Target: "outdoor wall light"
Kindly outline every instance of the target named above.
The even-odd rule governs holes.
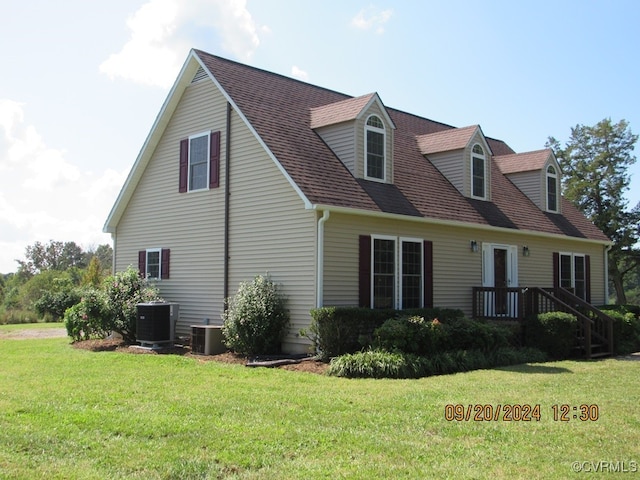
[[[470,243],[470,248],[471,252],[476,253],[478,252],[478,245],[476,241],[474,240],[473,239]]]
[[[524,257],[529,257],[530,253],[529,247],[525,245],[524,247],[523,245],[523,250],[522,252]]]

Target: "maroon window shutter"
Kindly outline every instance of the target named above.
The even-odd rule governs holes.
[[[360,307],[371,308],[371,237],[367,235],[359,235],[359,302],[358,304]]]
[[[220,130],[215,132],[211,132],[210,139],[210,171],[209,188],[215,188],[219,187],[220,154]]]
[[[560,285],[560,257],[559,252],[553,252],[553,286],[555,290],[559,289]]]
[[[142,250],[138,252],[138,268],[140,275],[143,279],[146,275],[146,250]]]
[[[161,279],[170,279],[170,249],[161,249]]]
[[[585,254],[585,300],[589,303],[591,303],[591,281],[590,260],[590,256]]]
[[[187,192],[188,186],[188,159],[189,139],[184,139],[180,141],[180,148],[179,171],[179,192],[182,193]]]
[[[423,243],[423,254],[424,274],[423,272],[424,304],[424,308],[433,308],[434,303],[433,298],[433,242],[426,240]]]

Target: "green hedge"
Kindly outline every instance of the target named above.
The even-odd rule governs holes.
[[[510,365],[542,362],[546,360],[546,355],[539,350],[531,348],[520,348],[504,347],[490,352],[475,350],[459,350],[439,353],[429,356],[421,356],[377,349],[348,354],[332,359],[328,371],[329,375],[353,378],[416,378]]]
[[[565,359],[570,356],[573,348],[576,344],[577,318],[571,314],[563,312],[551,312],[531,316],[527,319],[525,329],[525,344],[530,347],[537,348],[548,354],[550,358],[557,359]]]
[[[471,320],[464,317],[451,317],[444,320],[436,319],[428,320],[423,317],[404,315],[386,320],[374,333],[373,347],[392,351],[396,351],[421,355],[428,355],[444,351],[463,350],[476,350],[487,351],[505,347],[514,346],[518,343],[512,330],[507,327],[493,323],[482,321]]]
[[[326,359],[348,353],[353,353],[372,343],[375,330],[387,320],[401,315],[418,316],[431,320],[436,318],[444,322],[450,319],[462,318],[464,314],[461,310],[436,308],[414,309],[400,311],[387,309],[373,309],[353,307],[322,307],[311,311],[312,320],[310,328],[310,335],[314,340],[319,351]]]
[[[640,351],[640,308],[636,305],[608,305],[599,307],[603,311],[609,315],[614,321],[613,325],[614,333],[614,354],[623,355],[635,352]]]

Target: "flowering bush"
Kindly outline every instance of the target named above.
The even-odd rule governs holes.
[[[88,340],[94,338],[104,338],[109,334],[109,330],[107,326],[106,307],[105,295],[99,290],[92,288],[86,288],[78,291],[81,295],[80,302],[70,307],[65,311],[64,320],[68,335],[75,341]]]
[[[105,279],[103,285],[106,298],[106,315],[107,321],[105,325],[108,329],[119,333],[125,341],[135,342],[136,338],[137,310],[137,304],[161,300],[158,289],[140,276],[137,270],[130,266],[126,271],[117,273]]]
[[[260,275],[254,278],[253,282],[241,282],[236,295],[228,300],[228,308],[222,316],[224,322],[222,330],[226,345],[237,353],[244,354],[266,354],[279,352],[284,334],[289,321],[289,315],[285,305],[286,301],[279,291],[277,285],[268,277]]]

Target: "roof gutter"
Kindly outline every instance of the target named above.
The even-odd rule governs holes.
[[[518,234],[550,239],[568,239],[582,241],[594,244],[612,246],[614,242],[575,237],[569,237],[565,235],[540,232],[529,230],[524,230],[469,223],[459,221],[438,219],[389,213],[384,212],[337,206],[322,204],[312,204],[309,208],[313,210],[323,211],[376,218],[411,222],[473,229],[491,232]]]

